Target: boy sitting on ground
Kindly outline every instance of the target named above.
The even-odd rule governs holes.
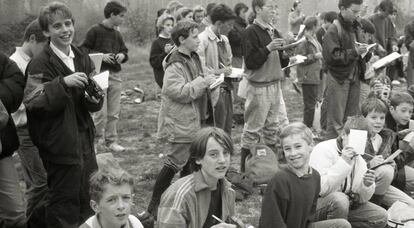
[[[352,226],[344,219],[338,219],[314,222],[311,219],[315,211],[320,189],[320,176],[318,172],[309,166],[309,159],[313,146],[312,134],[311,130],[301,123],[292,123],[285,127],[281,132],[280,137],[283,150],[287,165],[281,167],[281,169],[269,183],[262,201],[262,213],[260,219],[259,228],[267,228],[271,227],[286,228],[298,228],[313,227],[322,228],[326,227],[349,228]]]
[[[374,134],[370,140],[372,142],[368,144],[363,157],[368,163],[368,167],[373,167],[383,163],[385,158],[387,158],[392,152],[396,152],[392,148],[396,136],[392,130],[384,128],[385,124],[385,117],[388,111],[386,104],[381,100],[377,98],[370,98],[365,101],[361,107],[362,114],[365,118],[372,129]],[[394,175],[394,171],[395,163],[380,166],[376,170],[376,188],[373,196],[370,201],[379,205],[384,205],[389,207],[397,200],[408,204],[414,206],[414,200],[405,193],[391,185]]]
[[[225,178],[226,173],[230,165],[230,158],[233,153],[233,143],[230,137],[221,129],[214,127],[207,127],[198,131],[195,136],[190,148],[191,158],[191,163],[194,167],[195,172],[178,180],[166,190],[161,199],[158,214],[158,228],[235,228],[235,226],[227,223],[235,213],[235,193],[230,184]],[[214,216],[220,219],[219,222]]]
[[[141,222],[134,216],[130,214],[131,207],[133,204],[133,193],[134,179],[126,171],[120,168],[114,168],[104,167],[101,171],[101,169],[93,174],[90,179],[90,189],[89,189],[91,198],[90,205],[96,214],[91,217],[83,224],[78,228],[143,228]]]
[[[398,156],[395,160],[397,168],[396,175],[392,184],[396,187],[403,191],[408,192],[414,191],[414,168],[407,165],[414,160],[414,146],[412,142],[408,143],[402,142],[403,138],[410,132],[414,131],[414,121],[410,119],[412,115],[414,107],[414,99],[407,93],[401,92],[397,92],[392,94],[390,101],[389,111],[386,116],[386,127],[394,131],[397,135],[394,145],[395,148],[403,150],[403,153]]]
[[[381,228],[385,227],[387,219],[387,214],[385,210],[379,206],[369,202],[375,190],[375,171],[368,170],[367,165],[363,158],[355,153],[355,149],[349,146],[349,137],[351,129],[368,131],[368,138],[371,138],[372,131],[367,122],[363,117],[350,117],[346,122],[341,133],[337,138],[321,142],[315,146],[310,156],[310,165],[320,173],[321,177],[321,186],[320,197],[317,204],[316,215],[319,221],[329,218],[342,218],[347,219],[353,227],[362,227]]]

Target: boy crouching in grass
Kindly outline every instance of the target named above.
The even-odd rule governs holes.
[[[312,227],[322,228],[326,227],[349,228],[352,226],[344,219],[335,219],[317,222],[313,222],[312,218],[315,212],[320,190],[320,176],[317,170],[310,167],[309,162],[310,154],[313,148],[312,131],[302,123],[297,122],[290,124],[283,129],[280,136],[282,146],[287,165],[281,167],[281,169],[268,184],[262,203],[262,213],[260,219],[259,227],[268,228],[268,227],[289,228],[299,228]]]
[[[90,205],[96,214],[91,217],[83,224],[78,228],[143,228],[141,222],[134,216],[130,214],[131,207],[133,203],[133,191],[134,181],[131,175],[128,174],[125,170],[118,168],[108,168],[98,171],[93,174],[90,179],[90,194],[91,198]]]

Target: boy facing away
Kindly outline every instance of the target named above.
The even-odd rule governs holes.
[[[109,86],[105,93],[104,104],[101,110],[96,115],[94,119],[96,128],[97,148],[100,149],[105,146],[108,146],[112,151],[119,152],[126,150],[118,143],[117,124],[120,117],[120,101],[122,86],[122,80],[118,72],[121,71],[121,64],[126,62],[128,59],[128,50],[119,31],[115,29],[123,23],[127,9],[118,2],[116,1],[109,1],[104,8],[104,13],[105,19],[99,24],[93,26],[87,33],[85,39],[81,45],[81,48],[88,50],[90,52],[99,52],[104,54],[101,70],[102,71],[110,70],[109,82]]]
[[[133,204],[133,193],[134,179],[126,171],[120,168],[113,168],[105,167],[92,175],[90,179],[90,190],[89,190],[91,198],[90,205],[96,214],[91,217],[83,224],[78,228],[143,228],[142,224],[135,216],[131,215],[131,207]]]
[[[310,227],[321,228],[326,227],[349,228],[352,226],[344,219],[337,219],[314,222],[312,217],[315,212],[320,189],[320,176],[317,171],[309,166],[309,158],[313,147],[312,132],[303,123],[291,123],[282,130],[280,137],[283,150],[287,165],[282,167],[280,171],[270,180],[262,201],[262,207],[259,228],[277,227],[280,228],[301,228]]]
[[[17,111],[12,114],[13,121],[15,122],[17,133],[19,137],[20,145],[18,152],[21,162],[25,183],[27,188],[26,192],[27,202],[26,214],[29,219],[33,210],[45,197],[47,190],[47,176],[37,148],[33,143],[29,135],[27,124],[26,108],[22,103]],[[43,32],[39,24],[38,20],[33,21],[26,27],[24,35],[24,41],[21,47],[16,47],[16,51],[10,56],[11,60],[15,61],[22,73],[25,74],[27,66],[32,58],[37,55],[42,51],[48,40],[43,34]]]
[[[48,194],[48,201],[46,205],[46,224],[39,227],[77,227],[94,212],[89,208],[88,178],[97,168],[96,158],[93,145],[95,129],[90,113],[100,110],[103,102],[102,98],[86,94],[85,89],[88,84],[88,78],[94,71],[93,63],[87,54],[72,45],[75,30],[71,10],[65,5],[58,2],[53,2],[43,7],[39,15],[39,24],[44,34],[51,40],[38,55],[34,57],[27,67],[28,80],[25,90],[24,103],[27,109],[28,127],[32,141],[37,147],[47,174]]]

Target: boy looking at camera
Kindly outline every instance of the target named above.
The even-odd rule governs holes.
[[[24,103],[27,109],[27,116],[29,133],[34,144],[39,149],[39,153],[47,174],[48,196],[48,201],[46,205],[46,223],[43,227],[77,227],[94,213],[89,207],[88,178],[96,170],[97,166],[93,143],[94,139],[94,127],[90,112],[96,112],[102,107],[103,99],[87,95],[84,90],[88,86],[88,77],[94,70],[93,62],[88,55],[72,45],[74,34],[74,21],[70,9],[64,4],[57,2],[53,2],[43,7],[39,15],[39,24],[45,36],[49,38],[49,41],[38,55],[34,57],[27,67],[28,80],[25,90]]]
[[[97,148],[101,149],[102,147],[107,146],[114,152],[121,152],[126,149],[118,143],[117,125],[120,115],[120,101],[122,86],[122,80],[119,73],[121,70],[121,64],[126,62],[128,59],[128,50],[126,47],[120,32],[116,28],[123,23],[127,8],[116,1],[109,1],[104,8],[104,13],[105,19],[100,23],[90,28],[86,35],[85,39],[81,45],[81,48],[85,49],[89,52],[95,52],[104,53],[101,71],[110,70],[109,85],[105,92],[104,105],[94,118],[96,129]]]
[[[352,226],[344,219],[338,219],[315,222],[311,219],[315,211],[320,189],[320,176],[318,172],[309,166],[309,159],[313,146],[312,131],[300,122],[290,124],[283,129],[280,136],[282,148],[287,165],[282,167],[269,182],[262,201],[262,213],[260,219],[259,228],[275,227],[282,228],[303,228],[307,227],[314,228],[334,227],[343,228],[349,228]]]
[[[112,227],[121,228],[143,228],[142,224],[135,216],[131,215],[131,207],[133,204],[133,192],[134,180],[127,172],[120,168],[105,168],[98,171],[91,176],[90,181],[90,190],[89,190],[91,198],[90,205],[96,214],[91,217],[82,225],[78,228],[114,228]]]

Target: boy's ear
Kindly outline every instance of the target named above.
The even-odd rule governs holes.
[[[37,43],[36,40],[36,35],[35,34],[31,34],[29,38],[29,42],[33,42]]]
[[[44,36],[46,37],[50,37],[50,35],[49,31],[43,31]]]
[[[90,206],[95,213],[99,213],[100,211],[99,206],[97,202],[93,200],[90,200]]]
[[[255,10],[256,14],[260,12],[261,12],[262,8],[258,6],[255,6]]]
[[[181,36],[178,38],[180,45],[184,42],[185,38],[182,36]]]
[[[394,111],[395,110],[393,106],[390,105],[389,107],[389,111]]]

